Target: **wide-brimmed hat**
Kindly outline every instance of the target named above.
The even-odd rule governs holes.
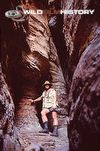
[[[51,83],[49,81],[45,81],[45,83],[41,86],[50,85],[51,87]]]

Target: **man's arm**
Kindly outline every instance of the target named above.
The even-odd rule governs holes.
[[[42,100],[42,96],[41,96],[36,99],[32,100],[32,103],[35,102],[41,101]]]

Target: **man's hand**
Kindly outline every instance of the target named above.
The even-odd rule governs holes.
[[[35,102],[32,98],[31,101],[31,103],[34,103]]]

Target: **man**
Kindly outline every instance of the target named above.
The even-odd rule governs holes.
[[[50,111],[51,112],[53,120],[53,134],[52,132],[51,136],[56,136],[57,138],[58,134],[58,124],[57,111],[57,107],[58,105],[56,91],[52,88],[51,87],[51,83],[49,81],[45,81],[44,85],[43,83],[44,89],[44,90],[41,96],[38,98],[32,101],[34,102],[43,100],[42,106],[41,117],[42,115],[42,120],[44,125],[44,129],[41,131],[39,132],[44,133],[49,133],[48,126],[48,120],[47,115]]]

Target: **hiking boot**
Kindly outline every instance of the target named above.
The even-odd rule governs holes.
[[[50,135],[53,136],[58,137],[58,127],[59,126],[55,125],[53,127],[53,133]]]
[[[48,124],[48,122],[44,122],[44,126],[43,130],[39,131],[39,133],[49,133]]]
[[[46,129],[42,129],[44,130],[39,131],[39,133],[48,133],[50,132]]]

